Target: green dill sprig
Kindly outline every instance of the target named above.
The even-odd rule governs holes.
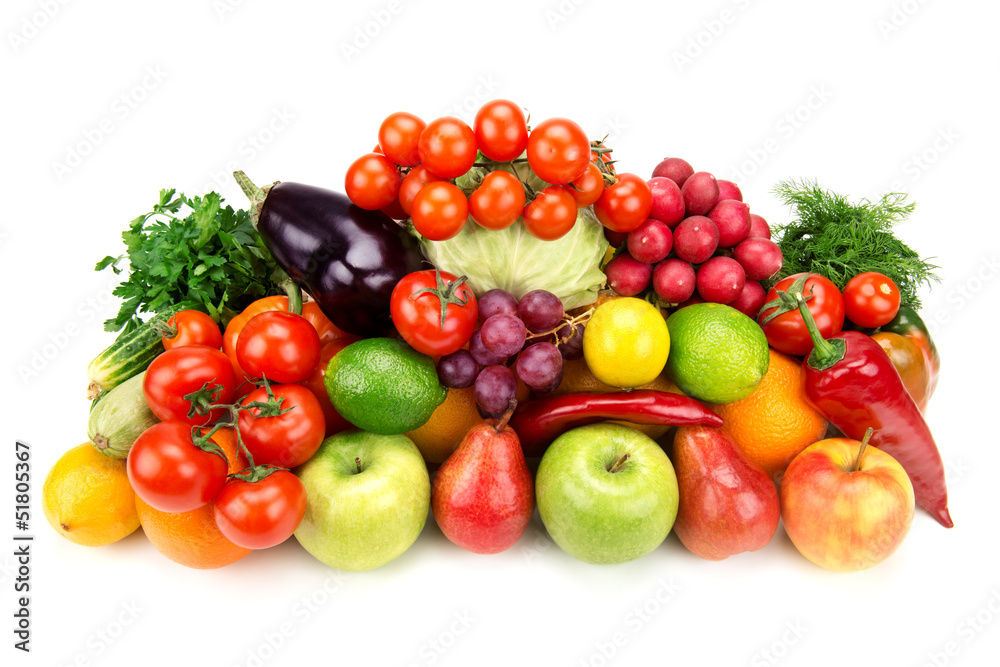
[[[139,312],[158,313],[175,304],[203,311],[223,326],[253,300],[267,295],[284,293],[278,285],[287,276],[277,264],[252,225],[248,212],[223,205],[219,193],[211,192],[202,197],[188,197],[170,189],[160,191],[159,201],[150,212],[135,218],[122,234],[127,252],[117,256],[107,256],[94,267],[98,272],[110,266],[116,275],[123,273],[122,260],[128,259],[128,275],[112,292],[124,300],[116,317],[105,321],[105,331],[132,330],[142,322]],[[177,217],[184,206],[191,210],[185,217]]]
[[[791,180],[777,184],[774,194],[785,204],[793,209],[797,219],[787,224],[775,226],[774,231],[784,257],[782,269],[771,283],[800,272],[813,272],[827,277],[841,289],[857,274],[869,271],[882,273],[894,281],[900,290],[902,303],[917,309],[920,304],[917,292],[920,285],[940,280],[933,271],[939,267],[927,261],[893,234],[893,227],[908,218],[915,208],[904,193],[887,193],[875,203],[865,198],[853,203],[844,196],[821,188],[816,182]]]

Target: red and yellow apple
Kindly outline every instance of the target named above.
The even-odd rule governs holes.
[[[825,568],[838,571],[859,571],[881,563],[897,549],[909,531],[914,515],[914,493],[907,473],[892,456],[867,444],[867,435],[864,443],[843,437],[817,441],[797,455],[785,472],[780,489],[781,513],[786,532],[797,549],[809,560]]]

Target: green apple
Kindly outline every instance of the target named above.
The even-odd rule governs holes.
[[[422,531],[429,513],[430,499],[430,483],[426,464],[414,443],[404,435],[383,435],[362,431],[348,431],[326,438],[314,456],[295,471],[306,489],[307,506],[304,518],[294,534],[301,545],[321,562],[340,570],[363,571],[378,567],[395,559],[410,547]]]
[[[547,449],[539,465],[536,481],[536,497],[541,519],[552,538],[567,553],[585,562],[600,564],[622,563],[642,557],[660,545],[670,531],[678,511],[678,485],[673,466],[661,447],[646,435],[630,427],[611,423],[600,423],[573,429],[559,436]]]

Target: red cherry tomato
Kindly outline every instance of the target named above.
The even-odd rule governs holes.
[[[590,163],[582,176],[572,182],[570,185],[564,186],[566,190],[573,198],[578,208],[589,206],[595,203],[600,197],[604,190],[605,186],[603,175],[596,164]]]
[[[192,402],[185,397],[200,390],[207,385],[211,397],[206,396],[204,404],[227,404],[232,402],[238,380],[230,360],[220,350],[204,346],[195,345],[175,348],[159,355],[150,363],[143,380],[143,391],[147,404],[155,416],[163,421],[180,421],[190,425],[204,425],[217,421],[225,412],[224,408],[213,409],[207,414],[189,414],[192,410]]]
[[[387,116],[380,126],[378,134],[380,151],[395,164],[402,166],[411,166],[417,164],[420,160],[418,146],[421,133],[426,126],[425,122],[415,115],[405,112],[397,112]]]
[[[413,201],[418,193],[426,184],[445,180],[430,172],[423,164],[418,164],[409,171],[402,181],[398,198],[400,206],[409,217],[412,211]]]
[[[269,404],[269,399],[266,388],[260,387],[249,394],[241,404],[248,409],[240,411],[238,419],[239,432],[255,464],[293,468],[305,462],[316,452],[325,436],[325,420],[321,405],[311,390],[299,384],[277,384],[269,387],[279,408],[247,407],[254,403]],[[268,415],[264,410],[280,408],[281,414]]]
[[[614,231],[621,232],[629,232],[641,225],[649,216],[652,209],[652,194],[647,182],[635,174],[623,173],[617,176],[618,182],[606,187],[594,205],[594,213],[603,225]]]
[[[536,198],[523,209],[523,220],[526,230],[537,238],[548,241],[558,239],[570,231],[576,222],[577,212],[576,202],[563,186],[552,185],[547,187],[537,194]]]
[[[396,165],[386,157],[372,152],[358,158],[349,166],[345,178],[345,192],[355,205],[368,210],[378,210],[391,204],[397,197],[401,180]]]
[[[506,162],[519,157],[528,144],[528,133],[525,116],[521,108],[509,100],[497,99],[486,103],[477,112],[474,122],[474,131],[479,150],[489,159],[500,162]]]
[[[399,281],[393,291],[390,300],[390,312],[394,325],[406,342],[421,353],[433,356],[443,356],[461,349],[472,337],[478,318],[478,305],[474,294],[466,282],[455,285],[458,277],[445,271],[440,271],[440,278],[444,284],[443,293],[420,292],[424,289],[439,290],[437,272],[433,270],[423,270],[409,274]],[[442,324],[442,303],[445,303],[444,320]]]
[[[208,315],[198,310],[182,310],[173,315],[168,319],[167,326],[175,333],[171,336],[165,336],[161,338],[165,350],[192,345],[202,345],[217,349],[222,346],[222,334],[218,324]]]
[[[259,481],[251,481],[235,478],[228,481],[219,493],[214,504],[215,520],[220,532],[231,541],[239,546],[250,549],[264,549],[282,543],[294,533],[304,516],[306,508],[306,492],[300,480],[288,470],[275,470]]]
[[[808,299],[807,306],[824,338],[840,333],[843,326],[845,311],[844,299],[834,283],[828,279],[818,274],[811,274],[804,284],[803,295]],[[773,307],[762,310],[758,319],[771,347],[787,354],[802,356],[809,353],[814,346],[803,319],[797,310],[788,311],[764,323],[764,320],[777,309]],[[794,281],[804,274],[799,273],[781,280],[769,291],[764,302],[768,303],[778,298],[776,291],[787,291]]]
[[[864,272],[853,277],[845,286],[843,292],[846,316],[853,323],[864,328],[875,328],[888,324],[897,314],[900,306],[901,296],[897,285],[885,275],[875,272]]]
[[[334,407],[327,392],[324,380],[326,369],[333,356],[353,341],[352,339],[342,339],[328,343],[322,346],[320,361],[312,376],[300,384],[312,391],[320,405],[324,415],[326,428],[325,433],[326,438],[330,436],[353,427],[353,425],[340,415]]]
[[[530,168],[544,181],[555,184],[567,184],[582,176],[586,170],[590,160],[591,149],[589,140],[581,127],[573,121],[562,118],[552,118],[544,121],[531,130],[527,145],[527,157]]]
[[[503,171],[495,171],[488,174],[477,189],[469,197],[468,202],[470,214],[479,225],[489,230],[500,230],[510,226],[520,217],[525,204],[525,192],[523,186],[516,176]]]
[[[319,361],[321,345],[317,332],[310,322],[302,316],[287,312],[269,311],[255,316],[246,324],[237,341],[236,354],[240,365],[251,377],[263,378],[280,383],[295,383],[307,379],[314,371]]]
[[[456,236],[464,226],[469,216],[468,200],[462,191],[453,184],[441,181],[428,183],[419,191],[414,199],[411,211],[411,216],[414,227],[422,236],[433,241],[443,241]]]
[[[212,501],[226,482],[228,462],[225,456],[201,449],[194,444],[191,425],[177,421],[164,421],[150,427],[138,437],[129,452],[126,465],[127,475],[134,491],[144,502],[161,511],[178,513],[195,510]]]
[[[455,178],[467,172],[474,164],[477,151],[476,139],[472,129],[465,122],[453,117],[444,117],[432,121],[424,129],[420,136],[418,149],[421,163],[434,174],[446,179]]]

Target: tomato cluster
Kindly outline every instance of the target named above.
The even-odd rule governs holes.
[[[488,102],[478,110],[472,127],[456,117],[442,117],[427,123],[407,111],[390,114],[380,125],[375,151],[357,158],[346,171],[345,190],[353,203],[368,210],[381,210],[397,220],[409,217],[418,233],[435,242],[452,238],[462,230],[469,217],[486,229],[501,230],[522,219],[528,232],[543,240],[555,240],[570,231],[576,222],[578,208],[593,205],[598,219],[611,230],[627,232],[646,220],[653,202],[647,183],[632,174],[616,175],[609,149],[600,142],[590,142],[582,128],[572,120],[552,117],[531,128],[522,109],[511,101],[499,99]],[[460,185],[454,180],[468,174],[475,167],[480,171]],[[534,189],[529,183],[532,174],[545,185]]]
[[[143,381],[143,393],[150,410],[162,421],[141,433],[128,454],[127,472],[135,493],[151,506],[165,512],[190,512],[211,503],[219,530],[231,541],[246,548],[265,548],[282,542],[293,533],[305,512],[305,491],[297,477],[288,470],[307,461],[318,449],[324,437],[349,426],[332,407],[322,381],[327,360],[355,339],[336,328],[311,301],[290,313],[288,297],[268,297],[252,303],[244,312],[231,320],[224,334],[210,317],[196,311],[181,311],[168,321],[163,340],[166,350],[149,365]],[[233,428],[242,454],[250,465],[231,475],[226,454],[212,439],[217,430]]]

